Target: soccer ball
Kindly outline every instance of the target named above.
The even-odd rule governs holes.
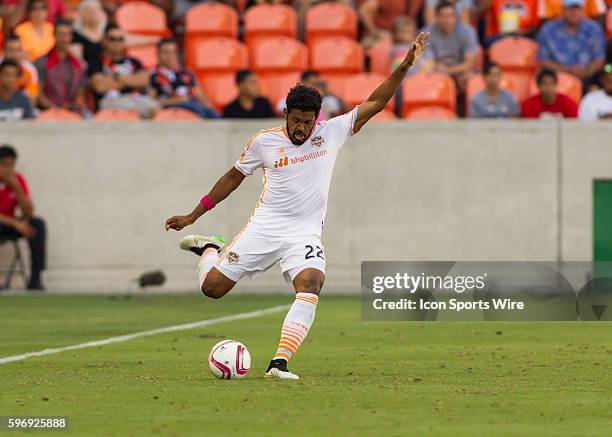
[[[220,379],[239,379],[244,378],[250,369],[251,361],[250,354],[245,346],[240,342],[233,340],[223,340],[213,346],[208,358],[209,365],[210,369],[215,376]]]

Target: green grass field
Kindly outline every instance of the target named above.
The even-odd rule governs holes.
[[[284,312],[196,329],[136,339],[122,343],[59,353],[0,365],[0,415],[59,415],[71,418],[70,434],[82,436],[205,435],[413,435],[492,436],[497,435],[560,436],[608,436],[612,427],[612,322],[527,323],[523,322],[361,322],[359,298],[322,296],[313,329],[289,367],[303,378],[299,381],[266,380],[262,375],[276,347]],[[196,295],[80,296],[0,296],[0,358],[40,350],[291,303],[292,296],[231,296],[217,302]],[[214,379],[205,362],[211,345],[224,338],[234,338],[246,343],[254,360],[246,380],[226,381]]]

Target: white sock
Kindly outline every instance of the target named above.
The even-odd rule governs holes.
[[[204,251],[198,264],[198,275],[200,287],[201,288],[205,280],[208,273],[214,265],[218,262],[219,258],[218,250],[212,247],[207,247]]]
[[[297,293],[296,298],[287,315],[283,324],[278,349],[273,359],[284,359],[288,361],[294,353],[296,353],[314,321],[317,303],[318,303],[318,296],[313,293]]]

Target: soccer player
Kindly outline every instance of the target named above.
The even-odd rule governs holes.
[[[180,248],[194,252],[200,256],[198,271],[201,290],[206,296],[217,299],[226,295],[244,275],[252,276],[266,270],[279,261],[285,279],[293,284],[297,296],[284,321],[278,348],[266,372],[267,376],[283,379],[300,379],[288,370],[288,361],[297,351],[313,323],[319,294],[325,279],[325,253],[320,239],[326,212],[329,188],[336,158],[344,142],[363,127],[365,123],[384,108],[395,93],[408,70],[428,45],[429,33],[420,33],[412,44],[404,60],[393,72],[365,101],[346,114],[315,124],[323,99],[316,89],[299,84],[290,90],[286,100],[286,126],[258,131],[248,142],[245,149],[233,167],[223,175],[190,214],[170,217],[166,222],[165,228],[179,231],[191,224],[226,198],[249,176],[258,168],[263,168],[263,190],[250,218],[242,230],[226,248],[222,237],[217,235],[210,237],[191,235],[181,239]]]

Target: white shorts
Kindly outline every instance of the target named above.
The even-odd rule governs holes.
[[[216,267],[221,273],[233,281],[237,282],[244,276],[254,277],[267,270],[279,261],[281,269],[286,281],[290,284],[297,275],[306,268],[315,268],[325,273],[325,258],[323,246],[318,236],[283,237],[263,235],[249,232],[248,228],[235,237],[231,244],[227,246],[221,255]]]

